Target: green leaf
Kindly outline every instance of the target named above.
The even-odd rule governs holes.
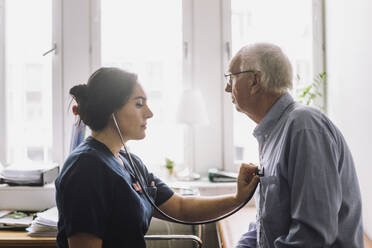
[[[165,166],[167,169],[172,169],[174,166],[174,161],[170,160],[172,159],[166,158],[165,159],[165,163],[166,161]]]
[[[296,91],[296,93],[298,97],[298,102],[303,104],[310,105],[319,105],[318,108],[324,111],[324,107],[320,104],[316,104],[315,102],[318,97],[322,97],[322,95],[321,91],[326,82],[327,74],[325,71],[314,76],[312,82],[309,82],[308,86],[305,87]],[[299,80],[301,77],[297,74],[295,79]]]

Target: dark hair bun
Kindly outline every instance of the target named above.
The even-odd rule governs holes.
[[[71,88],[69,92],[77,102],[78,104],[85,99],[87,99],[88,91],[88,86],[85,84],[79,84],[81,85],[77,85]]]

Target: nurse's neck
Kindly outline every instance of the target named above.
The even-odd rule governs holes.
[[[105,129],[98,131],[92,131],[92,132],[91,136],[95,139],[102,143],[111,151],[114,156],[118,158],[119,154],[120,151],[123,146],[120,139],[119,135],[115,132],[114,133],[115,130],[105,128]]]

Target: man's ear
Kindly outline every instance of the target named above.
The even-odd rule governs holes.
[[[260,73],[259,71],[254,74],[254,80],[252,84],[251,85],[251,94],[253,95],[257,93],[261,88],[262,87],[261,84],[261,71]]]

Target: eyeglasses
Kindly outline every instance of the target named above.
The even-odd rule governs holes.
[[[246,70],[244,71],[233,73],[224,74],[224,76],[226,79],[229,85],[230,84],[231,86],[231,77],[234,76],[244,73],[252,72],[253,73],[258,71],[255,70]]]

